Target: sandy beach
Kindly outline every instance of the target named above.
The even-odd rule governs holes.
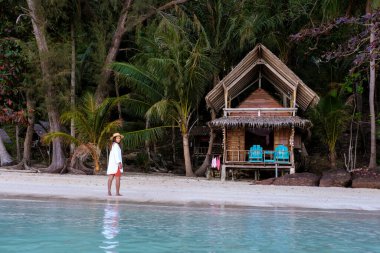
[[[188,205],[212,205],[266,207],[284,207],[330,209],[373,210],[380,210],[380,190],[372,189],[364,189],[312,187],[291,186],[273,186],[253,185],[248,181],[227,181],[222,183],[218,180],[208,180],[204,178],[191,178],[169,175],[125,173],[121,180],[121,192],[124,196],[107,196],[106,186],[107,182],[107,176],[100,176],[64,175],[18,172],[0,170],[0,198],[57,198],[77,200],[96,200],[100,201],[115,200],[138,203],[152,203]]]

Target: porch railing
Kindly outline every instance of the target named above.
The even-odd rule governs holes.
[[[226,150],[226,162],[240,162],[245,163],[243,162],[248,162],[248,156],[249,150]]]
[[[245,114],[250,114],[250,115],[254,114],[254,116],[259,116],[257,117],[268,115],[268,114],[272,116],[278,115],[279,116],[295,116],[297,111],[297,108],[224,108],[224,116],[227,117],[237,117],[241,116]]]

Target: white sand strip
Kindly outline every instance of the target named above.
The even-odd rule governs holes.
[[[11,172],[0,169],[0,198],[21,197],[56,198],[99,200],[119,199],[118,201],[145,203],[192,204],[269,207],[285,207],[331,209],[376,210],[380,210],[380,190],[372,189],[364,189],[312,187],[267,186],[253,185],[248,182],[235,182],[227,181],[223,183],[217,180],[207,180],[203,178],[190,178],[166,175],[127,174],[122,177],[121,186],[122,197],[107,196],[107,176],[85,176]],[[113,184],[112,193],[115,189]]]

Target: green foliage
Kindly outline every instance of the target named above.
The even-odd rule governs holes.
[[[330,152],[331,153],[335,152],[335,148],[337,140],[341,135],[347,128],[347,124],[349,120],[348,109],[338,92],[333,91],[328,95],[322,97],[318,105],[310,111],[310,115],[314,125],[314,131],[328,147]]]
[[[143,50],[134,57],[134,64],[129,64],[117,63],[112,66],[113,70],[122,75],[127,80],[126,85],[131,88],[133,92],[146,98],[144,102],[150,105],[144,116],[150,121],[156,119],[167,120],[170,122],[175,121],[184,131],[183,126],[189,124],[190,116],[203,97],[206,88],[215,69],[210,57],[210,49],[201,28],[197,25],[195,20],[190,18],[182,10],[178,9],[176,11],[177,16],[162,14],[162,19],[157,25],[155,24],[140,32],[138,42]],[[148,31],[150,32],[154,31],[153,34],[144,34]]]
[[[189,124],[194,121],[194,112],[202,114],[200,109],[204,102],[204,95],[212,86],[211,78],[222,78],[258,42],[263,43],[292,68],[308,86],[323,96],[330,92],[329,83],[342,84],[344,93],[362,94],[367,81],[365,72],[352,74],[346,77],[352,59],[348,58],[340,61],[325,63],[321,56],[324,51],[335,48],[344,41],[362,31],[361,27],[353,25],[339,29],[318,40],[306,39],[303,43],[296,45],[290,41],[288,36],[308,27],[315,28],[336,18],[347,14],[356,17],[364,14],[366,1],[310,0],[280,0],[276,1],[258,0],[253,1],[213,0],[191,1],[157,14],[132,30],[132,24],[165,2],[157,0],[133,1],[133,7],[128,14],[127,32],[123,37],[117,60],[129,63],[116,63],[111,67],[117,74],[115,80],[120,86],[120,101],[124,118],[129,116],[124,141],[127,146],[136,146],[148,139],[155,140],[166,134],[166,127],[176,123],[184,133]],[[71,30],[73,26],[76,47],[77,73],[77,96],[81,97],[89,91],[93,91],[98,81],[120,13],[123,1],[110,1],[48,0],[41,2],[43,6],[49,51],[50,68],[55,88],[58,94],[55,99],[62,111],[69,111],[69,85],[71,62]],[[42,84],[38,53],[29,16],[25,8],[25,0],[0,0],[0,11],[2,18],[0,24],[0,106],[17,111],[23,109],[24,93],[32,88],[36,103],[36,119],[47,119],[46,108],[43,100],[44,88]],[[115,100],[105,114],[82,105],[77,108],[86,120],[81,127],[79,115],[70,111],[61,118],[67,122],[72,118],[76,118],[78,135],[76,140],[60,135],[69,142],[84,143],[98,143],[103,123],[90,114],[98,114],[98,119],[103,118],[110,123]],[[340,117],[344,123],[345,113],[328,113],[338,108],[334,101],[340,97],[340,92],[333,92],[322,99],[315,125],[319,135],[327,136],[325,143],[332,145],[338,134],[332,125],[339,126]],[[141,126],[130,129],[136,118]],[[356,113],[355,119],[361,118],[362,114]],[[91,131],[85,128],[86,123],[90,125]],[[149,129],[135,130],[144,128],[148,123]],[[376,123],[380,124],[379,115]],[[85,133],[93,131],[97,134]],[[318,119],[328,119],[323,122]]]
[[[359,72],[358,72],[348,75],[345,79],[345,83],[344,81],[342,89],[349,93],[353,93],[362,94],[363,92],[363,82],[368,80]]]
[[[98,163],[101,150],[104,148],[109,141],[109,136],[123,125],[121,120],[110,120],[110,113],[118,101],[112,98],[107,98],[99,105],[96,104],[94,96],[88,93],[83,97],[81,105],[77,109],[64,113],[61,118],[64,123],[68,123],[73,119],[75,123],[76,137],[75,137],[63,132],[50,132],[43,137],[44,142],[50,142],[55,138],[61,137],[60,138],[69,143],[74,143],[78,146],[82,145],[86,146],[89,152],[93,158],[96,164],[95,170],[97,173],[99,169],[99,165]]]
[[[144,152],[139,152],[136,157],[136,165],[142,169],[143,169],[144,172],[148,172],[149,167],[150,163],[148,154]]]

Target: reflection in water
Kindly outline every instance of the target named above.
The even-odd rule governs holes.
[[[102,233],[105,239],[100,247],[100,248],[104,249],[106,253],[116,253],[118,252],[117,247],[119,246],[119,242],[116,238],[120,231],[119,224],[119,209],[118,202],[112,203],[108,202],[104,209],[103,226]]]

